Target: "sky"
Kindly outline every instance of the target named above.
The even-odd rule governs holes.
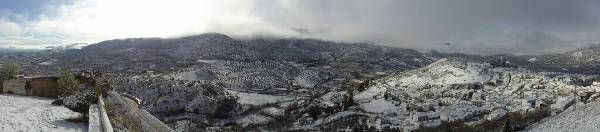
[[[271,36],[279,37],[312,38],[343,42],[362,42],[395,47],[418,49],[422,51],[435,50],[443,52],[457,52],[473,54],[544,54],[560,52],[600,42],[600,1],[596,0],[413,0],[1,0],[0,5],[0,48],[35,48],[76,43],[96,43],[105,40],[136,37],[158,37],[167,38],[185,36],[211,32],[216,32],[236,37]]]

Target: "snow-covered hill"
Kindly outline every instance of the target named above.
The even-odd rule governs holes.
[[[365,90],[355,95],[354,99],[364,112],[382,114],[382,123],[377,125],[406,128],[432,128],[448,127],[443,124],[460,124],[479,129],[491,122],[502,125],[495,126],[495,130],[502,129],[506,119],[510,121],[507,126],[516,129],[521,129],[525,126],[553,113],[559,113],[573,104],[582,100],[586,101],[585,91],[596,91],[597,86],[584,86],[578,85],[573,82],[585,76],[559,73],[537,73],[522,69],[494,67],[485,63],[471,62],[458,59],[441,59],[426,67],[386,77],[375,81]]]

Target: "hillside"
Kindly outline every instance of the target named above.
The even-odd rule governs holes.
[[[505,128],[519,130],[536,121],[553,113],[559,113],[573,104],[580,101],[587,101],[587,98],[574,95],[584,95],[584,91],[594,91],[599,87],[579,85],[573,82],[586,76],[557,73],[533,72],[523,69],[493,67],[489,64],[485,63],[472,62],[459,59],[441,59],[426,67],[386,77],[372,81],[370,87],[354,96],[354,100],[365,112],[380,113],[386,118],[381,119],[384,126],[400,126],[412,128],[418,128],[438,130],[463,130],[467,129],[482,130],[490,129],[499,131]],[[448,127],[447,124],[455,124]]]

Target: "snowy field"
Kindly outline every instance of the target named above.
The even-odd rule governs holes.
[[[80,116],[80,114],[72,111],[64,107],[51,105],[52,99],[48,98],[25,96],[6,94],[0,94],[0,131],[3,132],[42,132],[81,132],[87,131],[87,123],[75,123],[66,121],[66,119]]]
[[[235,95],[239,97],[237,101],[241,104],[258,105],[263,105],[268,104],[285,102],[290,101],[294,99],[293,97],[283,96],[269,95],[265,94],[249,93],[227,90],[227,92],[228,92]]]

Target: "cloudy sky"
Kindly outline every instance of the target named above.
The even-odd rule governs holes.
[[[433,49],[448,52],[461,52],[477,54],[513,53],[520,54],[533,54],[550,53],[580,47],[587,44],[600,43],[600,1],[596,0],[1,0],[0,5],[0,48],[32,48],[75,43],[95,43],[103,40],[134,37],[176,37],[211,32],[217,32],[239,37],[262,36],[316,38],[335,41],[350,42],[366,42],[397,47],[413,48],[425,51]]]

